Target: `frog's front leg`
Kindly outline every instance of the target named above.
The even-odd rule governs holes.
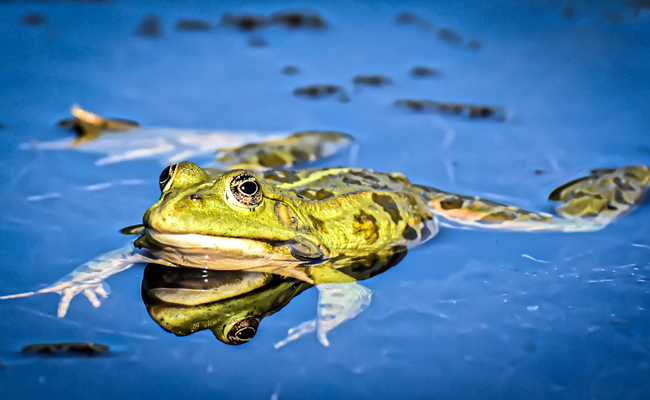
[[[109,277],[127,269],[136,263],[154,261],[145,255],[136,252],[131,245],[106,253],[85,263],[55,283],[41,290],[5,296],[1,296],[0,300],[32,296],[37,294],[54,293],[61,295],[57,313],[58,317],[65,317],[72,299],[79,294],[84,294],[95,307],[99,307],[102,299],[107,297],[110,292],[108,285],[104,281]]]
[[[593,231],[602,229],[622,214],[640,203],[650,181],[650,169],[645,166],[627,166],[614,169],[592,171],[591,175],[575,180],[561,186],[550,194],[549,199],[560,202],[556,209],[558,214],[565,218],[557,218],[550,214],[534,212],[480,198],[453,194],[429,187],[419,186],[421,193],[434,213],[446,219],[459,224],[487,228],[532,231],[544,230],[567,231]]]
[[[285,345],[295,340],[308,333],[316,332],[319,342],[324,346],[329,346],[329,342],[327,338],[327,333],[346,321],[351,319],[357,316],[368,307],[371,301],[372,292],[367,288],[355,282],[349,282],[345,283],[331,283],[319,284],[317,287],[319,291],[319,300],[317,314],[317,318],[313,320],[307,321],[289,330],[287,338],[275,344],[276,349]]]

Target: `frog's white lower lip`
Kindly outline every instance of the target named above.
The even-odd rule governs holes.
[[[163,233],[149,228],[144,231],[148,239],[159,246],[147,249],[153,257],[171,263],[171,265],[215,270],[246,270],[260,272],[275,272],[279,269],[283,269],[302,261],[296,259],[287,252],[275,252],[271,244],[263,241],[251,239],[213,236],[196,234],[181,234]]]
[[[145,233],[149,238],[158,243],[179,248],[196,249],[208,249],[226,251],[240,251],[244,254],[251,255],[268,253],[268,243],[262,241],[251,239],[193,234],[164,233],[148,228]]]

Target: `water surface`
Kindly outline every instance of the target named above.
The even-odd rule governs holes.
[[[594,168],[650,163],[647,100],[650,96],[650,14],[628,2],[387,2],[245,2],[168,2],[108,2],[0,3],[1,93],[0,243],[3,294],[29,290],[53,282],[90,258],[127,244],[117,229],[139,222],[145,209],[157,199],[161,162],[153,158],[96,167],[99,153],[21,150],[20,143],[62,139],[70,135],[54,126],[74,103],[106,115],[133,119],[145,126],[266,132],[291,132],[306,129],[340,130],[357,136],[360,148],[354,165],[404,173],[413,181],[460,193],[485,196],[536,210],[550,210],[545,197],[555,187]],[[162,330],[148,315],[140,297],[142,266],[108,279],[113,293],[98,310],[79,297],[63,320],[56,318],[56,295],[0,302],[0,391],[4,398],[71,397],[114,398],[125,395],[142,398],[216,397],[229,398],[399,398],[407,391],[411,398],[644,399],[650,391],[650,293],[650,208],[647,204],[601,232],[586,234],[537,234],[444,230],[432,242],[409,253],[400,265],[364,283],[373,291],[373,303],[363,314],[332,331],[327,349],[312,334],[277,350],[273,346],[292,327],[316,315],[317,291],[308,289],[277,314],[266,319],[253,342],[234,348],[216,341],[209,331],[180,339]],[[249,33],[217,25],[225,12],[263,14],[294,8],[317,10],[329,24],[327,30],[266,28]],[[415,113],[392,106],[395,100],[412,98],[499,105],[507,109],[507,121],[479,120],[433,113]],[[99,358],[21,356],[22,345],[54,341],[91,341],[109,345],[112,352]],[[312,100],[291,95],[295,88],[315,83],[343,86],[350,100],[342,103],[335,97]],[[174,27],[179,18],[200,18],[218,27],[208,32],[177,31]],[[354,87],[353,78],[360,74],[382,74],[393,82],[381,87]],[[153,14],[160,18],[160,36],[136,35],[143,18]],[[438,77],[413,78],[408,71],[419,65],[438,69]],[[412,11],[421,19],[402,25],[394,19],[400,11]],[[438,37],[442,27],[463,36],[460,44],[448,34]],[[297,66],[299,74],[282,74],[286,65]],[[23,18],[30,13],[40,13],[44,19]],[[469,47],[470,39],[481,43],[478,50]]]

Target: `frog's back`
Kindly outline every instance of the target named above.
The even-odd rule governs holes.
[[[268,171],[264,172],[264,181],[278,189],[294,195],[302,216],[311,227],[313,232],[329,251],[330,256],[380,252],[393,249],[400,246],[406,248],[419,244],[431,238],[437,231],[437,224],[433,214],[420,194],[410,183],[406,177],[399,173],[385,173],[359,168],[310,168],[292,171],[286,170]]]

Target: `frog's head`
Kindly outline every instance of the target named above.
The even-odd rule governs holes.
[[[212,173],[190,162],[185,161],[165,168],[160,175],[161,198],[148,209],[143,218],[146,237],[154,242],[170,247],[179,248],[210,249],[234,257],[248,258],[284,254],[293,259],[309,260],[322,258],[323,254],[317,241],[309,232],[291,201],[280,191],[264,183],[252,171],[236,170],[220,173]]]

